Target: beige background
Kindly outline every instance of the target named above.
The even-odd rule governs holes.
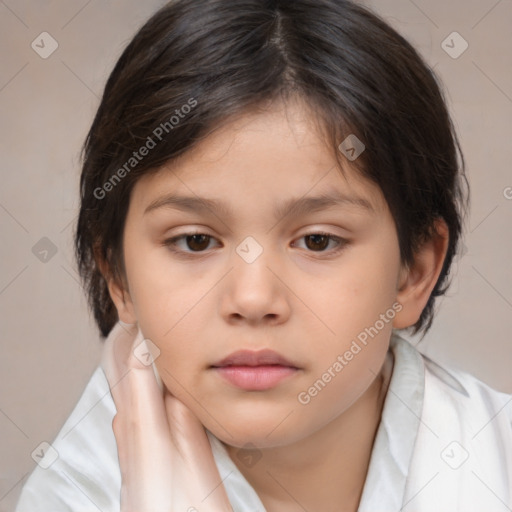
[[[79,286],[72,253],[72,236],[77,207],[80,147],[94,114],[106,78],[119,54],[139,26],[163,1],[77,0],[70,1],[0,0],[0,173],[0,224],[1,228],[0,271],[1,352],[0,363],[0,512],[12,510],[23,483],[34,465],[30,453],[43,441],[51,442],[73,408],[98,361],[101,347]],[[512,2],[508,0],[376,0],[368,3],[417,47],[441,77],[466,156],[472,192],[472,211],[466,234],[465,250],[454,267],[453,285],[447,297],[441,301],[434,326],[419,348],[431,357],[470,372],[500,390],[512,393],[512,346],[510,342],[512,299],[511,237],[512,205],[511,143],[512,81],[510,54],[512,47]],[[50,33],[60,46],[48,59],[42,59],[30,46],[42,31]],[[455,30],[470,44],[462,55],[454,60],[440,45]],[[45,236],[58,251],[45,262],[39,260],[31,249]]]

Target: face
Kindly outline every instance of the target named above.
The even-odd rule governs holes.
[[[399,316],[397,302],[402,271],[396,229],[383,195],[375,185],[358,177],[347,163],[344,177],[330,151],[321,141],[306,110],[298,102],[266,112],[242,116],[219,129],[181,159],[141,178],[133,189],[124,232],[124,256],[128,287],[120,314],[122,321],[137,322],[145,338],[150,339],[161,351],[155,363],[166,388],[186,404],[215,436],[233,447],[252,442],[261,447],[284,445],[307,437],[341,414],[370,387],[384,361],[393,324]],[[223,376],[228,372],[211,367],[241,348],[251,351],[270,349],[287,359],[295,369],[275,373],[283,378],[258,389],[234,384]],[[321,201],[328,196],[338,200]]]

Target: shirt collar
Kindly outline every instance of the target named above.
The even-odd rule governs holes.
[[[407,477],[422,415],[425,382],[423,357],[411,343],[393,332],[389,348],[395,358],[391,377],[370,459],[369,467],[359,506],[357,512],[374,512],[378,510],[397,511],[402,509]]]

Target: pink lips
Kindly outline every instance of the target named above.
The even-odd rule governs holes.
[[[235,352],[222,360],[214,364],[213,367],[222,377],[232,384],[242,389],[249,391],[251,390],[258,391],[269,389],[275,386],[280,382],[287,377],[295,374],[299,370],[292,363],[279,354],[271,350],[266,349],[254,352],[255,351],[242,350]]]

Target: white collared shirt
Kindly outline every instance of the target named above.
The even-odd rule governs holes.
[[[512,508],[512,395],[494,390],[468,373],[443,367],[422,354],[406,340],[394,333],[390,341],[394,363],[358,512],[510,512]],[[47,468],[43,469],[56,455],[49,449],[25,483],[15,512],[120,512],[121,477],[112,422],[116,409],[103,368],[98,366],[74,409],[52,444],[59,457]],[[235,512],[266,512],[256,493],[236,466],[219,440],[207,430],[215,460],[232,506]]]

